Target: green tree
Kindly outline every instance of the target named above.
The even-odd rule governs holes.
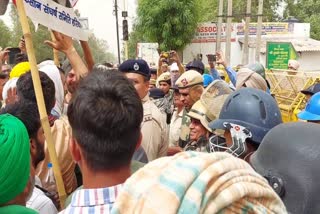
[[[216,22],[218,17],[217,18],[218,12],[218,0],[197,0],[199,1],[201,6],[200,10],[201,12],[201,16],[200,21],[203,22],[209,21]],[[278,9],[282,0],[264,0],[263,15],[263,21],[277,21],[281,18],[280,14],[277,13],[277,9]],[[233,22],[241,22],[243,18],[244,20],[245,18],[247,1],[245,0],[233,0]],[[258,6],[259,0],[252,0],[252,4],[251,11],[252,16],[251,21],[253,22],[257,21],[257,16]],[[226,15],[227,9],[227,1],[225,0],[224,3],[224,12]]]
[[[145,42],[149,42],[150,41],[145,38],[144,39],[144,35],[142,30],[138,28],[138,26],[134,24],[133,27],[133,29],[129,36],[128,47],[128,54],[129,58],[133,59],[136,58],[136,51],[137,43]]]
[[[48,58],[53,58],[53,53],[52,49],[45,45],[44,42],[46,40],[50,40],[51,38],[50,33],[46,27],[39,25],[37,31],[35,31],[35,27],[33,23],[29,20],[29,25],[30,25],[33,44],[36,57],[37,61],[40,62]],[[17,47],[20,40],[23,34],[21,25],[15,6],[12,5],[11,8],[10,15],[13,26],[12,31],[12,46]]]
[[[171,48],[170,44],[176,40],[183,41],[182,49],[190,40],[194,34],[194,22],[191,26],[180,20],[180,18],[184,21],[184,13],[188,19],[192,16],[196,17],[192,20],[195,21],[196,25],[202,22],[217,22],[218,6],[218,0],[206,0],[182,1],[174,0],[176,1],[152,0],[139,0],[138,11],[138,17],[134,24],[132,32],[130,33],[128,45],[129,53],[129,58],[134,58],[136,54],[136,44],[140,42],[156,42],[160,43],[160,48],[163,50],[176,49],[178,48]],[[282,0],[264,0],[264,10],[263,12],[264,16],[263,21],[278,21],[282,18],[282,14],[278,14],[277,10]],[[238,0],[233,0],[233,22],[240,22],[245,19],[246,7],[246,1]],[[257,21],[258,0],[252,0],[252,22]],[[185,7],[190,7],[191,2],[195,6],[194,15],[187,14],[189,12],[183,12]],[[191,36],[186,39],[180,35],[181,31],[187,35]],[[227,8],[227,1],[225,0],[224,3],[224,11],[226,14]],[[167,41],[170,40],[168,48]],[[223,21],[226,22],[226,16]],[[190,29],[190,31],[186,31],[184,30]],[[180,31],[177,31],[177,26]]]
[[[193,38],[200,16],[200,9],[199,0],[170,0],[172,1],[164,0],[138,0],[137,19],[137,25],[146,38],[150,42],[157,42],[159,45],[161,50],[182,50]]]
[[[4,48],[7,47],[11,46],[12,44],[11,45],[12,38],[10,37],[12,37],[10,28],[1,20],[0,21],[0,47]]]
[[[91,49],[95,62],[99,63],[106,62],[114,62],[116,61],[115,56],[111,53],[107,51],[109,48],[107,41],[102,39],[97,38],[93,33],[89,38],[88,43]]]
[[[286,6],[284,12],[284,18],[294,17],[298,19],[302,22],[310,23],[311,27],[311,38],[315,39],[320,40],[320,13],[319,15],[320,7],[320,1],[316,0],[301,0],[297,1],[293,0],[285,0],[286,4]]]

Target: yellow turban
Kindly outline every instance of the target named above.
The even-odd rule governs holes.
[[[28,62],[22,62],[14,66],[10,73],[10,79],[14,78],[18,78],[22,75],[29,71],[30,71],[31,67],[30,68],[30,63]]]

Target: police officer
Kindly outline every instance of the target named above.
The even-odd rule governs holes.
[[[267,179],[270,185],[283,201],[287,209],[288,213],[299,214],[316,214],[320,212],[319,194],[320,190],[319,179],[320,181],[320,170],[319,166],[320,158],[320,149],[319,145],[320,133],[320,124],[297,122],[295,123],[285,123],[277,126],[267,133],[257,151],[250,157],[250,163],[257,172]]]
[[[225,143],[218,142],[210,140],[210,147],[215,151],[226,151],[247,161],[250,156],[259,146],[263,138],[270,129],[282,123],[282,120],[279,108],[273,97],[259,89],[249,88],[242,88],[230,94],[223,105],[218,119],[212,121],[209,125],[210,128],[214,130],[224,130]]]
[[[150,99],[148,93],[150,76],[150,72],[149,67],[146,61],[142,60],[128,60],[119,65],[119,71],[123,72],[128,79],[132,80],[133,83],[142,101],[143,106],[144,110],[144,116],[143,121],[141,125],[142,139],[142,146],[146,152],[148,157],[148,160],[151,161],[155,159],[167,155],[168,144],[167,127],[165,117]]]
[[[189,116],[187,114],[195,102],[199,100],[201,96],[204,89],[203,86],[203,80],[202,75],[198,72],[194,70],[189,70],[184,73],[180,76],[176,82],[177,87],[179,88],[180,98],[180,99],[184,105],[184,110],[182,120],[181,130],[179,142],[179,146],[183,149],[188,142],[189,142],[189,135],[190,131],[189,126],[191,121]]]
[[[215,118],[211,116],[200,100],[194,104],[190,110],[187,115],[191,118],[191,122],[189,126],[190,130],[190,142],[186,145],[184,150],[187,151],[192,151],[207,152],[207,147],[209,139],[209,137],[212,133],[212,129],[210,128],[209,127],[209,122]]]
[[[156,79],[150,79],[149,84],[149,89],[156,88]]]
[[[174,107],[173,106],[173,100],[174,92],[171,88],[171,76],[169,72],[165,72],[159,76],[158,81],[157,79],[158,84],[157,84],[159,88],[163,91],[165,95],[163,100],[163,104],[161,104],[161,108],[160,109],[162,113],[166,114],[167,118],[167,124],[170,124],[170,122]]]

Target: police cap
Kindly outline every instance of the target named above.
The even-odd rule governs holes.
[[[162,82],[166,82],[171,85],[171,76],[169,72],[164,72],[166,73],[163,73],[159,76],[157,80],[158,80],[158,83]]]
[[[148,65],[146,61],[144,60],[136,60],[130,59],[128,60],[123,62],[119,67],[119,71],[125,73],[136,73],[148,78],[149,80],[150,78],[150,70]]]
[[[163,91],[161,89],[157,88],[153,88],[149,90],[149,96],[154,99],[156,99],[163,98],[165,95]]]
[[[315,84],[306,89],[301,91],[301,93],[305,94],[306,95],[313,95],[318,92],[320,92],[320,83],[316,83],[318,84]]]
[[[197,85],[202,85],[203,83],[203,79],[202,75],[198,72],[194,70],[188,70],[180,76],[176,82],[176,86],[177,85],[179,89],[183,89],[191,87]]]

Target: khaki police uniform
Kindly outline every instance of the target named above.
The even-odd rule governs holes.
[[[178,113],[177,109],[175,109],[172,116],[170,125],[169,140],[169,145],[170,147],[179,146],[179,139],[181,131],[182,118],[183,114],[183,109],[182,111]]]
[[[168,135],[165,115],[161,113],[154,103],[150,99],[148,95],[142,99],[144,114],[143,121],[141,125],[142,139],[142,145],[148,157],[148,160],[151,161],[156,159],[160,157],[166,156],[168,148]]]
[[[179,89],[183,89],[190,88],[196,85],[202,85],[203,83],[203,79],[202,75],[198,72],[194,70],[189,70],[184,73],[180,76],[176,82],[176,84]],[[181,131],[179,141],[179,146],[183,148],[184,148],[189,141],[189,135],[190,131],[189,126],[191,122],[190,117],[186,114],[188,113],[186,109],[184,109],[182,118]]]
[[[168,147],[168,134],[165,115],[161,113],[155,104],[150,100],[149,95],[146,95],[142,100],[143,107],[144,113],[143,120],[141,125],[142,139],[142,145],[147,155],[149,161],[153,160],[166,155]],[[122,63],[119,67],[119,71],[125,73],[136,73],[150,79],[150,70],[147,62],[143,60],[135,60],[131,59]]]
[[[198,100],[192,107],[188,113],[188,117],[196,119],[199,120],[201,124],[208,132],[206,135],[202,136],[198,139],[195,140],[197,141],[191,141],[185,146],[184,151],[189,151],[208,152],[207,148],[208,146],[209,141],[208,137],[213,132],[211,128],[209,126],[210,121],[216,119],[214,115],[211,114],[208,110],[203,104],[201,100]]]
[[[160,110],[165,113],[171,116],[173,112],[173,100],[174,92],[173,90],[169,90],[167,94],[165,94],[164,98],[164,102],[163,106]],[[160,83],[161,82],[165,82],[171,85],[171,76],[170,72],[164,72],[166,73],[162,73],[157,80],[157,84],[159,87]]]

